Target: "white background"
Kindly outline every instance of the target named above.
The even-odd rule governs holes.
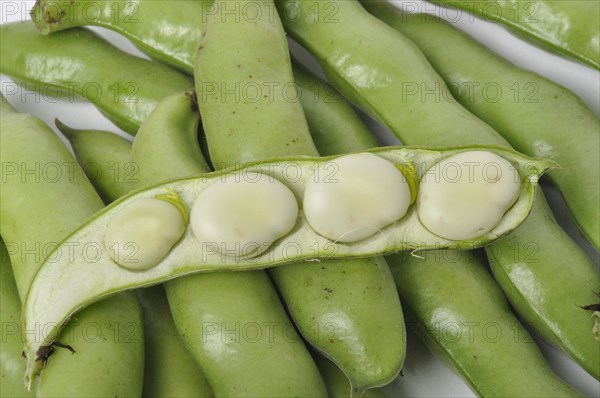
[[[596,113],[600,115],[600,73],[591,68],[549,53],[514,36],[502,27],[462,13],[459,19],[455,11],[443,9],[421,1],[395,1],[400,6],[431,13],[445,18],[497,53],[517,65],[534,71],[570,89],[582,98]],[[390,396],[417,397],[470,397],[474,396],[464,382],[431,355],[425,346],[413,335],[409,333],[407,358],[402,376],[386,389]],[[90,104],[83,102],[50,102],[31,92],[20,90],[15,91],[15,86],[6,76],[0,76],[0,89],[17,110],[34,114],[54,128],[53,120],[57,117],[74,128],[103,129],[123,133],[106,119]],[[568,382],[589,396],[600,397],[600,384],[559,351],[543,342],[539,342],[544,354],[555,371]],[[584,242],[567,214],[565,205],[551,187],[546,186],[550,201],[560,223],[582,246],[596,264],[600,263],[599,255],[588,243]],[[29,19],[28,13],[35,1],[0,0],[0,22],[4,23]],[[120,47],[137,55],[144,56],[126,40],[112,32],[95,28],[102,35]],[[389,132],[378,126],[373,126],[385,144],[392,144],[397,142]],[[310,65],[315,65],[304,53],[303,57]],[[294,52],[298,51],[297,47],[292,45]]]

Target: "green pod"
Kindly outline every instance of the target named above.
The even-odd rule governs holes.
[[[136,182],[136,188],[143,188],[174,179],[196,177],[211,171],[199,148],[198,141],[198,131],[200,123],[200,116],[194,94],[190,92],[182,92],[173,94],[161,101],[160,106],[150,116],[144,124],[143,134],[136,137],[131,148],[131,159],[137,165]],[[152,163],[155,159],[159,159],[163,162]],[[168,159],[169,168],[165,167]]]
[[[208,398],[214,396],[211,386],[191,354],[185,346],[174,324],[163,286],[155,286],[147,289],[138,290],[138,297],[142,306],[144,317],[144,327],[146,339],[146,354],[143,397],[182,397],[204,397]]]
[[[467,381],[479,397],[579,397],[583,395],[558,378],[552,371],[532,338],[513,315],[501,291],[473,252],[449,251],[419,252],[420,259],[406,252],[387,257],[408,317],[413,321],[418,331],[432,351],[442,358],[463,378]]]
[[[198,362],[217,395],[224,396],[252,396],[279,395],[322,396],[322,382],[312,362],[307,356],[304,346],[295,333],[289,320],[266,273],[258,271],[238,273],[211,273],[200,275],[192,275],[168,282],[165,286],[170,307],[177,327],[187,346]],[[132,158],[140,168],[140,186],[152,184],[176,178],[195,176],[207,171],[208,167],[199,149],[197,135],[199,119],[194,98],[190,94],[184,93],[166,98],[151,116],[134,141]]]
[[[244,14],[233,15],[224,13],[208,18],[196,58],[195,73],[197,91],[211,159],[216,168],[243,162],[288,155],[317,155],[302,108],[311,91],[320,87],[310,87],[298,94],[291,67],[285,34],[272,2],[261,3],[261,19],[253,22]],[[316,269],[310,264],[298,264],[269,271],[297,327],[308,342],[335,362],[351,380],[353,392],[359,395],[369,388],[385,385],[393,380],[401,369],[405,354],[405,346],[401,339],[404,333],[404,325],[400,305],[391,276],[384,261],[367,259],[341,263],[323,262]],[[243,90],[248,87],[259,87],[261,94],[256,101],[250,100]],[[232,88],[244,98],[227,100],[227,90]],[[218,1],[214,3],[217,12],[225,10],[228,2]],[[256,3],[243,1],[238,3],[241,10]],[[309,79],[301,76],[301,83]]]
[[[344,396],[370,396],[365,391],[388,384],[396,377],[404,362],[405,354],[404,340],[405,330],[402,310],[389,268],[381,256],[350,261],[328,261],[313,265],[297,264],[268,270],[285,300],[289,312],[304,338],[324,355],[334,360],[337,372],[341,373],[348,390],[344,391]],[[342,381],[331,382],[323,375],[328,390]],[[340,273],[346,278],[340,279]]]
[[[123,210],[140,201],[157,200],[166,195],[176,198],[175,205],[182,212],[180,217],[184,218],[199,194],[222,179],[224,174],[216,173],[190,179],[177,180],[136,192],[113,203],[98,213],[53,250],[37,273],[24,305],[24,321],[29,328],[38,323],[49,325],[37,341],[26,335],[25,351],[28,357],[30,375],[37,374],[42,363],[36,353],[53,342],[58,330],[77,311],[105,297],[131,289],[160,283],[195,272],[251,270],[283,265],[298,267],[290,264],[303,260],[362,258],[405,250],[422,250],[447,247],[468,248],[478,247],[510,232],[526,217],[533,202],[537,177],[552,163],[531,159],[505,148],[480,146],[445,150],[432,150],[392,147],[374,150],[377,156],[395,164],[403,164],[409,159],[414,162],[416,175],[420,179],[433,165],[450,156],[470,152],[474,149],[492,153],[509,161],[519,170],[519,179],[524,182],[516,202],[505,214],[496,227],[483,236],[468,240],[446,240],[433,234],[421,224],[414,206],[404,218],[381,229],[373,237],[350,243],[342,243],[329,240],[310,228],[304,215],[300,214],[293,232],[282,237],[260,254],[248,257],[228,255],[217,250],[214,243],[200,240],[186,223],[181,239],[171,244],[168,255],[144,269],[130,269],[127,262],[120,264],[113,259],[114,249],[105,242],[108,226]],[[306,175],[317,164],[330,162],[332,158],[301,157],[291,159],[279,158],[275,161],[252,164],[241,170],[226,170],[225,173],[241,176],[257,173],[267,181],[284,181],[283,173],[293,166]],[[296,196],[302,195],[302,184],[287,187]],[[87,254],[87,247],[94,247],[98,253],[92,259]],[[329,289],[324,293],[332,293],[327,281],[331,274],[325,273],[326,278],[321,283]],[[139,258],[134,250],[130,262],[137,263]],[[81,275],[86,275],[87,284],[81,284]],[[135,246],[144,242],[127,241]],[[68,297],[60,293],[68,288]],[[48,289],[49,286],[60,286],[60,289]],[[315,268],[315,264],[304,265]]]
[[[145,346],[144,383],[143,397],[212,397],[213,393],[209,384],[194,359],[185,346],[175,327],[163,287],[158,286],[136,291],[143,311]],[[93,177],[87,173],[93,185],[102,195],[107,203],[114,201],[131,190],[133,184],[137,183],[137,167],[131,160],[130,154],[132,145],[130,141],[111,132],[74,130],[57,121],[57,125],[70,141],[78,161],[84,170],[91,170],[90,165],[94,166]],[[126,171],[127,175],[117,174]]]
[[[50,95],[47,90],[52,88],[73,101],[76,94],[91,102],[104,114],[119,127],[131,134],[135,134],[141,123],[160,100],[170,94],[192,88],[193,84],[187,77],[163,65],[139,58],[119,50],[90,31],[83,29],[73,29],[48,36],[39,35],[31,22],[3,24],[0,28],[0,72],[27,84],[42,95]]]
[[[600,277],[597,269],[589,260],[585,253],[580,250],[572,250],[564,251],[557,247],[550,251],[541,246],[541,242],[565,242],[570,238],[560,228],[539,228],[550,223],[555,223],[551,210],[544,201],[538,201],[536,211],[532,211],[527,220],[518,229],[519,235],[511,234],[501,239],[486,249],[492,272],[510,302],[524,320],[542,337],[560,348],[585,369],[592,376],[600,380],[600,341],[592,312],[582,307],[598,304],[598,293],[600,289]],[[536,240],[526,244],[519,236],[535,236]]]
[[[277,14],[269,15],[269,1],[260,5],[257,22],[244,14],[225,13],[226,2],[216,1],[214,6],[222,11],[207,19],[197,53],[195,71],[196,88],[202,119],[203,128],[207,138],[211,160],[216,169],[267,158],[302,154],[317,155],[317,151],[311,139],[291,70],[289,54],[284,32]],[[254,145],[248,145],[248,137],[255,131],[266,132],[258,137]],[[224,46],[235,46],[235,50],[223,51]],[[249,3],[240,1],[242,10]],[[269,145],[263,145],[268,138]],[[281,131],[285,125],[285,134]]]
[[[600,5],[597,1],[575,0],[538,0],[530,2],[508,2],[497,0],[474,1],[470,0],[434,0],[435,3],[460,9],[478,15],[486,20],[500,23],[528,39],[541,44],[562,55],[566,55],[600,70],[600,48],[598,44],[600,33],[598,18],[600,14]]]
[[[530,336],[508,309],[505,300],[495,283],[484,269],[484,265],[474,252],[446,251],[442,250],[417,257],[404,253],[387,257],[409,321],[417,325],[421,336],[433,352],[453,369],[481,396],[546,396],[553,397],[559,394],[570,396],[578,395],[551,372],[542,355]],[[322,142],[319,151],[330,154],[340,154],[347,150],[364,150],[377,144],[371,134],[364,135],[360,129],[349,129],[324,131],[330,136],[326,140],[318,137],[324,130],[311,130],[316,142]],[[513,373],[522,378],[521,368],[509,366],[515,359],[527,370],[529,379],[521,384],[509,382]],[[483,327],[499,328],[505,336],[498,337],[483,335]],[[445,320],[431,314],[452,314]],[[498,371],[499,362],[509,368]],[[507,333],[519,337],[511,340]],[[327,380],[326,371],[321,370]],[[320,369],[324,366],[318,361]],[[349,147],[348,142],[355,143]]]
[[[281,1],[277,4],[284,13],[286,8],[301,7],[303,17],[292,20],[283,18],[289,33],[312,51],[323,65],[327,75],[337,88],[364,110],[386,125],[406,145],[486,144],[508,145],[505,139],[446,95],[448,88],[415,45],[397,31],[371,16],[354,1],[318,2],[322,16],[332,5],[337,7],[336,23],[326,23],[320,18],[315,24],[310,17],[316,13],[303,2]],[[532,216],[519,228],[512,232],[511,238],[497,241],[485,247],[490,261],[498,261],[494,267],[508,276],[517,263],[525,267],[520,275],[512,274],[512,278],[496,278],[507,295],[522,289],[535,287],[536,299],[522,291],[511,296],[511,302],[521,315],[545,337],[555,341],[555,324],[563,325],[560,346],[597,378],[600,371],[598,344],[593,335],[594,321],[587,312],[572,303],[587,305],[597,302],[598,273],[580,248],[566,236],[553,219],[546,216],[546,205],[543,193],[539,191],[531,211]],[[555,276],[564,271],[564,258],[568,258],[569,270],[583,283],[571,291],[555,288]],[[550,307],[565,308],[562,312],[549,311]],[[421,91],[426,89],[429,94],[421,98]],[[510,286],[502,283],[514,278]],[[354,73],[357,70],[365,71],[366,75]],[[534,262],[539,263],[539,267],[528,266]],[[535,319],[526,314],[539,314]],[[383,59],[377,54],[388,54]],[[559,240],[549,238],[559,236]]]
[[[104,131],[92,130],[76,130],[55,119],[56,126],[70,142],[77,160],[88,178],[105,203],[109,203],[133,190],[134,185],[137,181],[137,166],[130,159],[131,142],[119,135]]]
[[[110,1],[84,0],[80,1],[60,0],[38,0],[32,9],[31,16],[38,30],[45,34],[69,28],[88,25],[101,26],[122,33],[135,43],[138,47],[152,58],[184,71],[190,71],[194,60],[192,56],[200,39],[201,28],[211,10],[212,0],[180,0],[176,6],[169,0],[132,1],[126,0]]]
[[[534,73],[517,67],[493,53],[458,29],[443,21],[423,14],[406,15],[391,5],[376,1],[362,1],[368,10],[416,43],[447,83],[452,95],[471,112],[494,128],[516,149],[531,156],[551,158],[561,165],[561,169],[547,175],[557,185],[565,199],[574,218],[582,231],[596,247],[600,248],[600,191],[600,161],[596,149],[600,147],[600,122],[597,116],[572,92]],[[481,87],[493,87],[498,91],[498,96],[491,96]],[[477,81],[477,87],[468,89],[467,85]],[[570,142],[564,142],[567,134]]]
[[[33,116],[17,113],[3,100],[1,107],[0,133],[2,138],[1,155],[6,178],[1,181],[0,197],[2,201],[0,231],[9,251],[20,296],[24,298],[27,294],[34,274],[44,260],[49,248],[54,246],[104,205],[65,146],[47,126]],[[37,396],[78,396],[82,397],[113,396],[140,396],[142,387],[143,365],[143,338],[139,304],[134,294],[128,293],[92,305],[69,322],[57,340],[75,349],[75,353],[56,347],[39,381],[37,391]],[[30,388],[34,380],[29,378],[25,382]],[[24,178],[19,173],[28,171]],[[35,352],[30,354],[30,359],[35,356]],[[14,166],[9,173],[9,165]]]
[[[11,267],[9,255],[3,241],[0,239],[0,320],[2,327],[2,338],[0,341],[0,376],[1,380],[0,389],[0,396],[8,398],[11,397],[17,398],[30,397],[35,397],[34,391],[27,391],[24,387],[22,378],[25,371],[25,362],[22,356],[21,319],[21,304]]]
[[[197,278],[194,288],[212,290],[217,297],[208,301],[195,301],[196,295],[183,293],[177,289],[170,289],[167,295],[180,333],[187,339],[188,347],[200,363],[216,394],[224,396],[271,396],[275,397],[294,396],[312,397],[325,395],[323,382],[302,341],[293,327],[267,274],[263,272],[208,273],[205,278]],[[258,288],[249,295],[248,287]],[[229,287],[241,287],[237,290],[227,291]],[[213,303],[218,303],[219,307],[215,308]],[[179,283],[182,279],[169,283]],[[190,309],[195,310],[192,317]]]

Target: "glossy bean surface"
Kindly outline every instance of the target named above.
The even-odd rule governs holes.
[[[201,28],[206,21],[206,17],[211,11],[212,0],[178,0],[176,6],[169,0],[132,1],[126,0],[84,0],[75,2],[67,0],[41,0],[36,2],[31,12],[32,19],[41,33],[46,34],[69,28],[87,25],[102,26],[124,34],[152,58],[184,71],[191,69],[193,59],[190,55],[194,53],[200,38]]]
[[[600,30],[597,17],[600,13],[600,4],[594,1],[578,0],[537,0],[533,2],[510,2],[491,0],[482,1],[458,0],[434,0],[434,2],[447,6],[452,6],[477,15],[487,20],[502,24],[528,39],[541,44],[562,55],[572,57],[595,68],[600,70],[600,49],[598,45]]]
[[[192,88],[193,84],[189,78],[163,65],[133,56],[118,49],[88,30],[76,28],[46,36],[39,34],[31,22],[1,24],[0,31],[0,72],[9,76],[29,88],[54,98],[61,96],[73,101],[76,95],[82,97],[91,102],[116,125],[131,134],[135,134],[140,125],[160,100],[170,94]]]

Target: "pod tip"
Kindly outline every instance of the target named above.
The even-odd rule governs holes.
[[[71,142],[73,141],[78,130],[72,128],[68,126],[62,122],[57,118],[55,118],[54,122],[59,131]]]

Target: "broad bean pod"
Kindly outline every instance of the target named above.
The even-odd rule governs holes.
[[[530,2],[507,2],[496,0],[475,1],[471,0],[432,0],[436,3],[460,9],[479,16],[486,20],[500,23],[524,37],[540,44],[564,56],[570,57],[600,70],[600,49],[598,45],[600,38],[600,31],[598,23],[598,15],[600,15],[600,5],[597,1],[575,0],[538,0]]]
[[[132,191],[137,181],[138,167],[130,159],[131,142],[116,134],[98,130],[80,130],[69,127],[57,119],[55,123],[60,132],[67,138],[73,149],[76,158],[90,181],[103,200],[107,204]]]
[[[210,242],[205,245],[194,234],[191,228],[186,225],[182,239],[174,244],[166,257],[146,269],[128,268],[128,262],[116,263],[114,249],[107,248],[104,238],[110,224],[123,210],[144,200],[175,192],[179,198],[179,208],[190,208],[201,192],[223,178],[221,172],[190,179],[178,180],[136,192],[119,200],[100,211],[52,251],[37,273],[24,305],[24,319],[27,325],[41,323],[53,325],[45,329],[39,340],[27,339],[25,348],[32,375],[38,372],[41,361],[40,354],[56,337],[56,333],[73,313],[90,304],[118,292],[160,283],[195,272],[258,269],[291,263],[300,260],[326,258],[337,259],[363,257],[405,250],[422,250],[447,247],[474,248],[507,234],[526,218],[532,204],[538,175],[553,164],[528,158],[507,149],[481,146],[474,149],[497,154],[518,166],[520,178],[523,182],[517,202],[510,208],[495,228],[486,234],[470,240],[447,240],[435,235],[422,226],[414,206],[405,218],[380,230],[377,235],[352,243],[337,243],[323,237],[310,228],[304,216],[300,214],[294,231],[278,240],[261,254],[249,257],[227,255]],[[419,178],[435,163],[454,154],[470,153],[473,147],[442,150],[432,150],[390,147],[374,150],[378,157],[400,163],[409,159],[415,163],[416,172]],[[281,158],[273,162],[257,163],[238,170],[227,170],[225,174],[244,176],[257,172],[266,179],[283,180],[281,171],[286,170],[291,162],[306,174],[318,162],[326,163],[334,158],[303,158]],[[298,197],[302,194],[302,183],[289,186]],[[70,291],[69,297],[60,294],[61,289],[50,289],[49,286],[59,286]],[[129,260],[134,265],[140,261],[134,251]],[[97,255],[90,257],[87,253],[88,247],[94,247]],[[86,284],[81,283],[82,274],[86,274]],[[132,241],[131,244],[143,246],[141,242]],[[155,228],[163,228],[160,223]]]
[[[8,248],[20,297],[24,300],[30,289],[33,277],[49,250],[104,205],[67,149],[49,127],[32,116],[18,113],[3,99],[0,104],[0,133],[2,144],[0,151],[3,168],[3,177],[0,186],[0,232]],[[59,341],[71,346],[76,352],[72,354],[70,350],[50,347],[42,354],[43,362],[52,354],[52,360],[46,366],[44,375],[38,382],[36,396],[140,396],[142,387],[143,357],[143,338],[139,304],[134,294],[127,293],[96,304],[81,312],[76,319],[68,323],[60,336],[55,336]],[[54,174],[42,173],[42,167],[53,167]],[[35,174],[21,175],[23,170],[34,170]],[[33,378],[26,378],[26,385],[31,389]],[[95,337],[87,332],[91,328],[99,333]],[[37,339],[36,333],[28,333],[29,338]],[[10,172],[7,167],[12,166],[17,167]]]
[[[9,76],[50,98],[57,98],[61,95],[73,100],[74,93],[90,101],[109,119],[129,134],[135,134],[141,123],[160,100],[170,94],[192,88],[193,84],[189,78],[163,65],[133,56],[118,49],[87,29],[73,29],[48,36],[39,35],[32,22],[18,23],[3,24],[0,28],[0,72]]]
[[[138,290],[137,294],[143,311],[145,346],[144,381],[143,397],[211,397],[215,395],[194,358],[186,348],[174,324],[163,286],[156,286],[150,288]],[[69,140],[80,165],[85,170],[91,182],[108,204],[131,191],[133,185],[139,182],[137,175],[137,165],[133,163],[130,155],[132,143],[119,135],[106,131],[73,129],[57,121],[58,128]]]
[[[492,144],[509,146],[496,131],[470,113],[453,99],[443,95],[442,90],[448,90],[444,82],[414,43],[395,30],[370,15],[355,1],[336,1],[338,22],[334,24],[312,19],[316,11],[303,1],[283,0],[276,2],[283,14],[288,7],[302,10],[302,18],[292,19],[281,17],[288,32],[311,51],[320,61],[327,76],[337,88],[358,106],[388,127],[406,145]],[[501,287],[522,316],[528,319],[542,318],[543,322],[536,323],[552,341],[560,340],[569,347],[569,354],[591,374],[596,378],[600,377],[600,358],[596,355],[598,344],[594,336],[594,321],[586,311],[574,304],[587,305],[597,302],[598,273],[586,255],[560,228],[549,213],[543,194],[539,191],[529,218],[509,236],[486,246],[486,251]],[[420,97],[406,95],[406,82],[439,92],[439,96],[426,96],[423,102]],[[332,2],[319,1],[321,16]],[[569,289],[562,284],[569,280]],[[385,53],[385,58],[378,56]]]
[[[146,339],[146,354],[143,397],[179,397],[183,398],[194,397],[209,398],[214,397],[214,393],[208,380],[185,345],[175,326],[163,286],[159,285],[136,291],[143,310]]]

